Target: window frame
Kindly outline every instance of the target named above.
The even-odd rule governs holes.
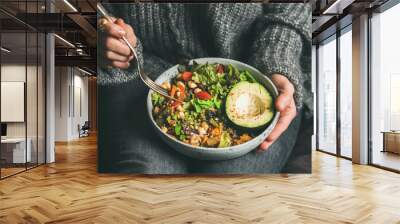
[[[316,109],[315,113],[317,125],[316,123],[316,151],[325,153],[342,158],[349,160],[352,160],[352,158],[342,155],[341,150],[341,119],[340,114],[341,110],[340,106],[341,102],[340,91],[341,91],[340,87],[341,77],[341,67],[340,62],[341,58],[340,51],[340,37],[346,33],[352,31],[352,23],[350,23],[338,30],[336,32],[315,44],[316,46],[316,69],[315,67],[316,75]],[[321,44],[322,43],[326,43],[332,41],[336,41],[336,152],[334,153],[325,150],[320,148],[319,137],[320,133],[319,126],[320,119],[319,116],[320,104],[319,93],[320,95],[319,89],[320,85],[319,62],[320,57],[319,56],[318,50]]]
[[[383,13],[391,8],[400,4],[400,0],[389,0],[380,6],[372,10],[368,11],[368,28],[367,32],[368,48],[367,60],[368,66],[367,72],[368,86],[368,112],[367,110],[368,116],[368,131],[367,129],[368,135],[368,165],[379,168],[385,170],[397,173],[400,173],[400,169],[396,169],[382,165],[373,162],[373,140],[372,121],[373,117],[372,108],[373,107],[372,100],[372,75],[373,77],[372,70],[372,40],[373,42],[372,33],[372,20],[375,14],[379,14]]]

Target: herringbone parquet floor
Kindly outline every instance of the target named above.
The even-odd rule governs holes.
[[[57,145],[57,163],[40,167],[7,179],[0,181],[0,223],[158,223],[321,223],[369,223],[373,224],[400,223],[400,175],[367,166],[352,165],[350,161],[336,158],[316,151],[313,155],[313,175],[288,175],[212,177],[208,176],[196,177],[155,177],[120,175],[104,175],[96,173],[96,139],[92,137],[80,141]]]

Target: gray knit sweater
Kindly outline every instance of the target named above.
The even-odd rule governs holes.
[[[219,57],[235,59],[252,65],[267,75],[278,73],[285,75],[296,87],[295,99],[298,107],[304,104],[311,93],[309,89],[310,84],[311,44],[311,10],[309,4],[297,3],[272,4],[228,3],[194,4],[161,3],[157,4],[147,3],[131,4],[106,4],[105,6],[114,16],[122,18],[133,27],[138,39],[137,49],[139,56],[138,60],[147,72],[151,74],[154,79],[169,67],[186,59],[206,57]],[[105,67],[100,56],[97,64],[99,73],[98,80],[99,85],[117,85],[123,83],[130,82],[138,89],[136,97],[148,91],[139,79],[134,62],[128,70],[112,69]]]

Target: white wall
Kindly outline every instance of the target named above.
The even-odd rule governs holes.
[[[1,108],[5,108],[1,110],[1,122],[24,122],[25,120],[24,116],[25,100],[25,82],[7,82],[1,81]]]
[[[28,132],[28,137],[30,137],[29,134],[35,132],[35,138],[36,136],[36,122],[37,118],[36,111],[37,102],[36,93],[36,66],[29,66],[25,67],[25,64],[3,64],[1,67],[1,81],[7,82],[8,81],[26,82],[25,77],[27,75],[29,87],[35,86],[32,88],[27,88],[27,106],[31,108],[27,108]],[[7,122],[7,133],[8,137],[25,137],[25,122]],[[1,108],[2,110],[6,110],[6,108]],[[32,131],[29,130],[32,128]],[[38,71],[41,72],[41,70]]]
[[[78,69],[70,67],[56,67],[55,102],[55,141],[67,141],[79,138],[78,125],[83,125],[88,119],[88,78],[81,72]],[[79,105],[81,108],[81,113],[80,110]]]
[[[69,68],[65,67],[56,67],[55,70],[55,141],[67,141],[69,137],[68,132],[69,134],[69,126],[68,122],[69,116],[69,95],[68,97],[70,80],[69,73]]]
[[[88,105],[89,107],[88,100],[88,77],[86,76],[82,76],[82,73],[79,72],[77,76],[76,73],[77,69],[76,71],[75,69],[74,81],[73,86],[74,84],[73,100],[74,98],[74,106],[72,116],[73,114],[71,135],[75,138],[77,138],[79,134],[78,131],[78,125],[83,125],[85,121],[88,121]]]
[[[3,64],[1,67],[1,81],[13,81],[26,82],[25,78],[26,72],[25,64],[21,65],[22,64]],[[7,123],[7,137],[12,137],[10,138],[17,137],[25,137],[25,126],[26,126],[25,122],[10,122],[12,123]],[[5,110],[7,108],[1,108],[1,110]]]

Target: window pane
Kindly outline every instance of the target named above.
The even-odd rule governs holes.
[[[400,67],[399,58],[400,46],[398,42],[400,38],[400,30],[393,28],[398,26],[400,19],[400,4],[399,4],[380,14],[374,15],[371,21],[372,31],[372,69],[371,86],[372,90],[371,109],[372,122],[371,126],[372,140],[372,163],[398,170],[400,170],[400,133],[394,132],[400,130],[400,119],[399,104],[400,88],[399,84],[400,80]],[[381,132],[388,132],[385,135]]]
[[[318,126],[319,130],[318,137],[318,145],[319,149],[332,153],[336,153],[336,41],[334,36],[332,40],[322,45],[318,49],[318,102],[319,119]]]
[[[37,72],[38,74],[37,65],[37,59],[38,61],[37,52],[37,32],[28,32],[27,35],[28,60],[27,65],[27,78],[26,83],[27,89],[26,100],[27,108],[26,106],[27,120],[27,140],[31,151],[30,156],[31,158],[27,164],[28,168],[33,167],[37,165]]]
[[[1,46],[9,50],[1,52],[1,100],[1,122],[3,127],[1,143],[1,172],[2,178],[25,170],[25,162],[30,162],[31,158],[30,142],[26,138],[25,100],[26,82],[26,34],[24,30],[20,32],[1,33]]]
[[[351,30],[341,35],[340,40],[340,70],[341,68],[340,77],[340,109],[341,131],[341,155],[352,158],[352,34]]]

